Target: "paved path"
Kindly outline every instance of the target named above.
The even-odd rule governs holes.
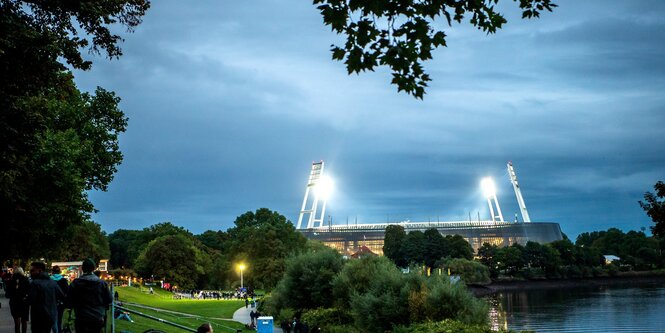
[[[250,313],[252,310],[256,310],[256,308],[252,308],[251,306],[246,308],[244,306],[234,312],[233,316],[233,320],[237,322],[239,322],[243,324],[247,324],[251,322]],[[274,327],[274,329],[273,333],[283,333],[282,329],[278,327]]]
[[[0,291],[0,302],[1,306],[0,311],[0,332],[14,332],[14,322],[10,312],[9,301],[5,296],[4,291]],[[28,323],[28,333],[30,330],[30,326]]]

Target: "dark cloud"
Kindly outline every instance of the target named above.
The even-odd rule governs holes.
[[[396,92],[385,70],[348,77],[341,63],[330,61],[329,45],[340,40],[323,25],[316,9],[308,3],[275,1],[244,4],[157,1],[135,33],[125,35],[124,56],[115,62],[97,58],[93,71],[76,74],[78,84],[88,91],[99,85],[118,92],[131,123],[120,141],[126,157],[108,193],[90,194],[100,212],[94,216],[107,230],[142,227],[161,221],[171,221],[196,231],[228,228],[238,214],[261,207],[275,209],[296,221],[311,161],[324,159],[337,184],[328,211],[336,223],[359,222],[460,220],[488,216],[478,188],[480,177],[495,176],[504,214],[510,220],[518,209],[505,169],[506,161],[514,160],[533,219],[559,222],[568,235],[615,226],[625,229],[638,229],[650,223],[636,202],[665,172],[663,151],[665,39],[662,1],[640,2],[566,1],[553,13],[536,20],[522,21],[512,2],[505,7],[509,23],[495,35],[488,36],[463,24],[449,28],[449,48],[437,50],[426,66],[434,79],[423,102]]]

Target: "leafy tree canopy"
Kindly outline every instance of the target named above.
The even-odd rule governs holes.
[[[138,25],[149,4],[144,0],[110,1],[95,0],[91,1],[38,0],[34,1],[2,0],[0,6],[0,111],[0,209],[3,213],[3,227],[12,236],[0,254],[0,259],[51,256],[69,225],[81,225],[94,209],[87,196],[87,190],[106,190],[122,158],[117,142],[117,136],[125,130],[127,120],[118,108],[119,98],[112,92],[99,88],[93,94],[81,93],[76,87],[65,63],[76,69],[89,69],[92,62],[82,59],[81,50],[87,48],[94,52],[104,51],[109,57],[118,57],[122,53],[118,45],[122,38],[110,32],[110,26],[122,25],[130,29]]]
[[[647,192],[644,195],[644,201],[639,202],[640,206],[647,212],[647,215],[651,217],[654,224],[651,228],[653,235],[661,238],[665,238],[665,184],[663,181],[659,181],[654,185],[655,193]]]
[[[471,25],[488,34],[493,34],[507,22],[504,16],[494,9],[500,0],[456,1],[439,0],[431,1],[403,1],[397,0],[383,1],[313,0],[323,18],[323,22],[335,32],[346,37],[346,42],[340,46],[332,45],[332,59],[343,61],[349,74],[368,70],[372,71],[379,66],[386,66],[392,73],[392,84],[396,84],[398,89],[422,100],[429,77],[421,63],[432,58],[432,51],[440,46],[446,46],[446,34],[442,27],[446,25],[450,27],[453,22],[460,23],[467,20]],[[522,11],[522,18],[536,18],[544,11],[551,11],[556,5],[550,0],[515,0]]]
[[[206,268],[212,265],[210,259],[204,252],[197,248],[191,238],[180,234],[172,235],[162,236],[150,242],[137,258],[136,265],[136,271],[141,275],[145,277],[149,277],[153,276],[159,279],[164,279],[171,282],[181,289],[192,289],[200,285],[199,281],[206,275]]]
[[[244,276],[248,284],[258,288],[272,289],[277,283],[285,270],[285,260],[290,253],[302,251],[305,247],[306,238],[296,231],[292,223],[279,213],[265,208],[261,208],[253,212],[247,212],[236,218],[234,227],[227,230],[229,242],[228,249],[225,253],[234,264],[244,262],[247,268]]]

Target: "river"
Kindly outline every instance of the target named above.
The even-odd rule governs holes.
[[[567,289],[554,289],[501,292],[489,296],[491,325],[496,329],[500,328],[516,330],[533,330],[539,333],[558,332],[665,332],[665,287],[661,284],[624,287],[590,287]]]

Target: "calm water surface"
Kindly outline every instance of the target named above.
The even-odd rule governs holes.
[[[491,306],[490,315],[493,328],[506,328],[516,330],[534,330],[539,333],[552,332],[665,332],[665,285],[647,285],[646,286],[616,287],[600,287],[565,289],[533,290],[514,292],[503,292],[488,297]]]

